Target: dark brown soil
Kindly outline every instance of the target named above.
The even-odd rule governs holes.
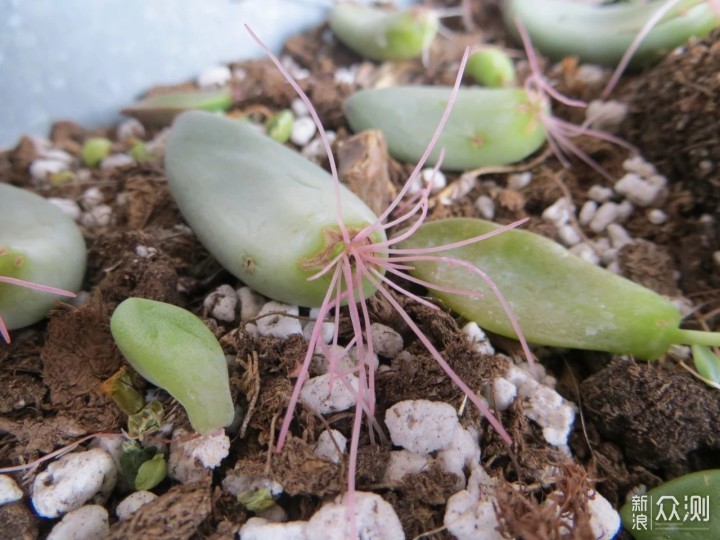
[[[0,345],[0,466],[23,465],[91,433],[121,433],[128,418],[98,386],[125,364],[110,335],[109,317],[118,303],[132,295],[184,306],[204,319],[222,343],[225,353],[237,359],[230,374],[235,401],[250,415],[246,436],[233,439],[229,457],[206,484],[173,485],[167,480],[154,491],[161,496],[125,522],[112,524],[112,538],[231,538],[252,514],[220,490],[223,471],[268,473],[286,488],[280,502],[292,519],[306,519],[323,503],[344,490],[347,469],[314,456],[313,442],[328,425],[349,435],[352,419],[348,412],[322,419],[300,405],[284,452],[267,457],[292,389],[291,378],[306,351],[306,342],[298,336],[285,340],[251,336],[242,325],[214,320],[203,310],[203,298],[220,283],[240,284],[218,265],[187,228],[167,189],[161,158],[57,186],[33,186],[27,167],[36,156],[30,139],[23,138],[15,149],[0,155],[0,179],[49,196],[76,199],[89,186],[99,187],[115,218],[109,226],[84,229],[90,260],[84,286],[90,297],[81,306],[60,305],[45,322],[13,333],[13,343]],[[462,422],[480,429],[484,467],[499,480],[498,513],[508,537],[559,538],[562,523],[540,503],[557,495],[576,520],[573,538],[589,538],[589,526],[584,517],[588,490],[596,489],[618,508],[631,488],[642,483],[649,487],[691,471],[720,467],[720,404],[717,393],[689,375],[672,355],[650,364],[596,352],[544,350],[542,363],[559,379],[558,391],[581,408],[571,440],[572,461],[546,445],[538,428],[513,407],[499,416],[514,440],[513,455],[474,410],[468,409]],[[720,251],[720,139],[718,101],[720,93],[720,32],[640,74],[627,76],[617,95],[631,104],[624,134],[671,182],[664,208],[669,220],[661,226],[651,225],[639,210],[624,225],[636,242],[621,251],[618,261],[621,274],[664,295],[690,298],[697,308],[685,323],[688,328],[720,328],[720,272],[712,254]],[[302,83],[326,128],[338,131],[335,147],[344,181],[376,210],[385,208],[413,167],[388,158],[384,143],[376,134],[350,135],[340,104],[356,87],[333,81],[335,70],[361,61],[350,50],[322,39],[323,27],[289,39],[285,51],[311,73]],[[486,174],[452,206],[434,205],[429,219],[460,215],[480,217],[472,202],[482,194],[496,202],[496,221],[504,223],[529,216],[528,229],[558,240],[556,230],[541,219],[541,212],[563,195],[569,195],[578,209],[588,200],[587,189],[594,184],[610,185],[600,174],[579,162],[567,170],[550,155],[532,168],[533,183],[517,191],[506,186],[507,174]],[[391,446],[383,434],[372,442],[363,430],[358,466],[358,489],[377,491],[396,508],[408,538],[441,527],[445,501],[452,493],[456,478],[436,468],[408,478],[402,487],[391,489],[380,484]],[[396,329],[405,338],[405,350],[394,359],[381,359],[387,369],[378,376],[378,419],[394,403],[407,399],[444,400],[458,407],[464,398],[387,302],[377,296],[370,303],[371,319]],[[455,78],[453,63],[466,43],[483,36],[499,41],[506,38],[497,31],[484,30],[494,10],[474,13],[478,29],[436,41],[427,66],[415,61],[380,66],[363,61],[357,74],[358,87],[374,82],[448,84]],[[397,297],[450,364],[473,389],[487,383],[504,368],[504,358],[477,354],[466,342],[455,317]],[[233,114],[268,114],[289,106],[295,94],[268,60],[238,62],[248,75],[235,86]],[[0,507],[0,531],[14,531],[12,538],[33,538],[48,531],[52,524],[33,515],[26,500]],[[617,179],[628,151],[606,143],[582,139],[580,146]],[[56,124],[51,137],[56,146],[77,155],[89,132],[69,122]],[[567,63],[561,85],[566,92],[585,98],[593,91],[573,81],[573,63]],[[555,464],[562,473],[554,486],[537,486],[538,471]],[[496,349],[507,354],[520,354],[515,341],[492,337]],[[168,399],[166,405],[178,423],[187,423],[182,410]],[[137,245],[154,250],[150,257],[137,255]],[[352,334],[346,319],[342,319],[341,336]],[[590,240],[596,235],[585,226],[581,231]],[[110,510],[121,498],[118,494],[107,503]],[[437,532],[430,538],[449,538],[448,532]],[[31,480],[15,475],[27,489]]]

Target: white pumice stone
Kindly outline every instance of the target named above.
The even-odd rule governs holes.
[[[105,198],[101,190],[97,187],[90,187],[83,192],[80,198],[81,205],[84,209],[89,210],[105,202]]]
[[[611,245],[614,249],[619,250],[628,245],[633,243],[633,239],[628,232],[622,225],[615,223],[610,223],[607,228],[607,232]]]
[[[127,519],[145,505],[146,505],[159,497],[150,491],[142,490],[134,492],[129,495],[118,504],[115,511],[117,517],[120,521]]]
[[[73,162],[74,158],[71,154],[66,151],[56,148],[48,148],[39,152],[40,157],[45,159],[63,162],[69,165]]]
[[[575,255],[593,264],[598,265],[600,262],[600,257],[591,246],[583,242],[571,247],[569,251]]]
[[[597,491],[593,491],[590,495],[590,499],[588,502],[588,510],[590,514],[590,523],[593,533],[594,538],[601,540],[610,540],[615,537],[621,525],[621,519],[619,514],[605,498]]]
[[[355,499],[355,523],[358,538],[370,540],[404,540],[405,536],[399,519],[392,506],[377,494],[357,491],[354,495]],[[306,534],[308,539],[319,540],[335,540],[348,537],[347,496],[338,502],[325,504],[310,519],[307,524]]]
[[[423,182],[421,178],[417,175],[410,184],[407,191],[407,195],[415,195],[419,193],[423,188]]]
[[[112,458],[107,452],[99,448],[93,448],[84,452],[69,453],[50,463],[45,471],[38,474],[34,480],[32,492],[32,503],[39,516],[50,518],[55,518],[72,510],[79,508],[92,499],[102,502],[109,496],[117,481],[117,470]]]
[[[251,517],[241,528],[238,534],[239,540],[309,540],[307,533],[307,521],[294,521],[283,523],[273,522],[263,518],[257,517]]]
[[[487,496],[479,499],[466,490],[461,490],[450,497],[447,502],[443,521],[444,525],[456,540],[500,540],[504,538],[497,530],[499,524],[496,515],[492,498]]]
[[[581,225],[586,226],[590,223],[594,216],[598,208],[598,204],[593,200],[587,200],[583,205],[578,216],[578,220]]]
[[[625,199],[617,205],[617,222],[621,223],[626,221],[634,212],[634,206],[629,200]]]
[[[605,101],[599,100],[593,100],[588,105],[586,112],[586,119],[591,121],[591,126],[596,129],[613,133],[616,132],[627,115],[628,109],[628,105],[622,102],[614,100]]]
[[[615,183],[614,188],[616,192],[624,196],[632,203],[642,207],[647,207],[656,203],[661,196],[664,186],[648,182],[635,173],[628,173]]]
[[[510,366],[505,377],[516,386],[524,415],[531,420],[537,423],[542,429],[543,436],[547,442],[564,450],[567,450],[567,441],[570,434],[575,417],[575,409],[572,404],[566,401],[553,389],[538,382],[523,370],[515,366]]]
[[[586,64],[584,63],[579,66],[575,76],[581,81],[588,85],[596,85],[603,84],[607,76],[607,70],[598,65],[592,64]],[[593,2],[598,3],[596,0],[592,0]]]
[[[112,154],[103,159],[100,164],[100,169],[104,171],[108,171],[135,164],[135,159],[128,154],[120,153]]]
[[[57,198],[53,197],[47,199],[47,201],[59,208],[64,214],[72,218],[73,220],[78,221],[82,213],[81,209],[77,202],[71,199],[61,198]]]
[[[5,475],[0,475],[0,505],[4,505],[19,500],[23,497],[23,492],[12,477]]]
[[[592,200],[599,203],[606,202],[611,199],[614,193],[613,189],[611,188],[599,185],[593,185],[587,192],[588,197]]]
[[[280,314],[275,314],[259,318],[256,322],[259,334],[268,337],[286,338],[293,334],[303,334],[301,323],[296,317],[287,317]],[[258,314],[263,315],[267,313],[278,312],[296,316],[300,313],[297,306],[292,306],[278,302],[272,301],[265,303]]]
[[[321,322],[321,341],[326,344],[329,344],[333,339],[335,332],[335,323],[327,319],[323,322]],[[303,327],[303,337],[309,342],[312,334],[317,324],[317,318],[319,314],[319,308],[312,308],[309,313],[309,317],[316,320],[305,323]]]
[[[379,355],[388,358],[393,358],[403,350],[404,344],[402,336],[393,329],[385,325],[378,323],[371,323],[372,342],[374,351]]]
[[[146,259],[151,259],[157,255],[157,249],[153,247],[137,244],[134,249],[135,254],[140,257]]]
[[[594,214],[589,223],[589,228],[594,232],[598,234],[604,232],[608,225],[616,221],[618,217],[618,204],[611,202],[606,202],[601,205]]]
[[[52,175],[68,170],[69,168],[69,164],[63,161],[48,159],[36,159],[30,164],[29,171],[32,178],[35,182],[46,182]]]
[[[602,251],[600,255],[600,263],[605,266],[607,266],[617,261],[618,249],[614,248],[610,248]]]
[[[627,159],[623,163],[623,167],[626,171],[638,174],[640,176],[646,178],[656,173],[655,166],[648,162],[640,155],[637,155]]]
[[[206,311],[214,318],[221,321],[231,322],[235,319],[238,300],[236,291],[231,285],[223,284],[218,287],[205,298],[203,304]]]
[[[319,457],[336,463],[340,462],[347,446],[347,440],[345,436],[337,430],[332,429],[323,431],[318,438],[314,448],[315,454]]]
[[[649,222],[653,224],[658,225],[664,224],[667,220],[667,215],[664,211],[660,209],[655,208],[648,210],[646,215]]]
[[[446,472],[456,475],[459,480],[455,486],[456,490],[464,489],[466,482],[465,473],[465,469],[471,470],[480,465],[481,451],[479,445],[477,431],[460,427],[456,430],[453,439],[448,447],[438,452],[436,459],[441,465]]]
[[[303,147],[309,143],[315,135],[317,128],[312,118],[308,116],[296,118],[293,124],[290,140],[297,145]]]
[[[527,172],[517,173],[509,175],[507,179],[507,188],[518,191],[528,186],[531,182],[533,178],[533,174],[528,171]]]
[[[433,168],[426,168],[422,170],[421,175],[424,184],[430,186],[430,191],[434,194],[439,192],[447,186],[447,180],[445,174],[438,169],[436,172]]]
[[[310,114],[308,109],[306,105],[302,99],[296,97],[292,100],[291,105],[291,109],[297,118],[307,116]]]
[[[418,473],[429,469],[433,460],[426,454],[420,454],[406,450],[396,450],[390,452],[388,463],[385,470],[383,478],[383,483],[391,486],[399,486],[402,482],[406,475]]]
[[[225,85],[232,79],[232,73],[230,68],[224,65],[220,65],[207,68],[199,75],[197,82],[201,88],[211,88]]]
[[[326,155],[324,146],[320,137],[318,136],[302,148],[301,153],[302,155],[311,159],[320,160],[324,159]],[[336,137],[336,132],[327,129],[326,134],[329,144],[332,145]]]
[[[427,400],[407,400],[398,403],[387,409],[385,416],[385,422],[394,445],[402,447],[409,451],[424,454],[447,448],[452,442],[455,432],[460,426],[455,409],[449,404],[445,402],[435,402]]]
[[[112,213],[112,209],[109,205],[101,204],[91,208],[86,212],[81,215],[80,220],[81,224],[89,228],[105,227],[111,224],[113,215]]]
[[[489,220],[494,219],[495,213],[495,204],[492,198],[486,195],[481,195],[476,199],[475,203],[475,207],[484,219]]]
[[[122,121],[116,128],[116,138],[121,142],[128,142],[134,139],[143,139],[146,134],[145,128],[140,121],[134,118],[130,118]]]
[[[351,374],[341,377],[326,373],[306,380],[300,392],[300,398],[309,408],[319,414],[329,414],[345,410],[356,404],[356,400],[359,384],[358,378]]]
[[[543,211],[542,215],[542,219],[551,223],[558,227],[568,222],[572,209],[573,211],[572,205],[565,197],[561,197]]]
[[[347,84],[351,85],[355,83],[357,68],[356,66],[351,66],[349,67],[340,67],[335,69],[334,76],[334,81],[338,83]]]
[[[469,322],[460,329],[472,346],[473,350],[483,355],[495,355],[495,349],[489,341],[484,331],[474,322]]]
[[[516,386],[506,379],[499,376],[498,378],[494,379],[492,385],[492,400],[488,400],[493,404],[498,411],[506,411],[514,401],[517,395],[517,390]]]
[[[241,321],[245,321],[257,316],[265,303],[265,299],[249,287],[245,286],[240,288],[236,291],[240,304],[240,317]]]
[[[565,224],[558,227],[558,235],[560,240],[564,245],[569,247],[577,244],[581,242],[582,238],[580,234],[571,224]]]
[[[204,474],[203,468],[215,469],[229,453],[230,439],[222,430],[212,433],[197,436],[188,440],[183,440],[190,434],[180,427],[173,432],[173,438],[170,448],[170,454],[168,460],[168,475],[182,483],[191,483],[202,478]]]
[[[99,505],[87,505],[81,507],[66,514],[61,521],[54,526],[47,537],[47,540],[100,540],[106,538],[109,534],[109,526],[108,513],[106,509]]]

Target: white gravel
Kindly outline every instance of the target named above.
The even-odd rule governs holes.
[[[371,323],[372,342],[374,351],[379,355],[388,358],[393,358],[399,354],[403,349],[404,345],[403,339],[401,335],[393,329],[385,325],[378,323]]]
[[[23,496],[23,492],[12,477],[5,475],[0,475],[0,505],[6,504],[20,500]]]
[[[117,517],[120,521],[127,519],[140,509],[140,508],[158,498],[158,496],[151,492],[145,490],[141,490],[132,493],[129,495],[118,504],[115,511]]]
[[[409,451],[424,454],[449,447],[453,440],[456,431],[460,426],[455,409],[449,404],[445,402],[436,402],[425,400],[407,400],[399,402],[387,409],[385,416],[385,423],[389,431],[391,439],[394,445],[402,447]]]
[[[346,436],[334,429],[323,431],[317,439],[314,449],[316,455],[322,459],[326,459],[335,463],[340,463],[343,454],[346,450],[347,444]]]
[[[104,507],[97,505],[87,505],[81,507],[66,514],[60,522],[56,524],[48,535],[47,540],[100,540],[106,538],[109,533],[109,527],[108,512]]]
[[[238,300],[237,294],[234,288],[226,283],[218,287],[205,298],[203,304],[206,311],[215,319],[226,322],[231,322],[235,319]]]
[[[107,452],[99,448],[93,448],[84,452],[69,453],[50,463],[45,471],[38,474],[34,480],[32,492],[32,504],[38,514],[43,517],[54,518],[80,507],[92,499],[102,503],[109,495],[117,482],[117,470],[112,458]]]
[[[210,88],[223,86],[231,80],[232,74],[230,68],[224,65],[220,65],[207,68],[199,75],[197,82],[201,88]]]
[[[358,538],[371,540],[404,540],[405,536],[400,521],[391,505],[375,493],[355,492],[355,522]],[[348,532],[347,497],[338,502],[325,504],[308,521],[306,530],[308,539],[317,540],[335,540],[347,537]]]
[[[300,397],[307,406],[319,414],[329,414],[345,410],[356,404],[356,400],[359,384],[358,378],[353,375],[347,375],[343,378],[335,377],[332,384],[330,384],[331,374],[328,373],[306,380],[301,390]]]
[[[275,337],[284,339],[294,334],[302,334],[302,326],[298,318],[299,310],[297,306],[292,306],[278,302],[271,301],[264,304],[258,315],[262,315],[273,312],[282,312],[296,317],[287,317],[280,314],[271,315],[259,318],[256,322],[257,328],[260,335],[268,337]]]
[[[190,483],[202,479],[205,473],[204,469],[212,469],[218,466],[229,453],[230,443],[229,437],[222,431],[198,436],[188,440],[181,440],[191,434],[182,429],[178,429],[173,432],[173,440],[170,446],[170,452],[168,460],[168,476],[182,483]]]
[[[307,116],[303,116],[295,119],[292,129],[290,140],[298,146],[303,147],[307,145],[312,140],[316,133],[317,127],[311,117]]]

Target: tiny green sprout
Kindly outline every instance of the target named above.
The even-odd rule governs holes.
[[[122,443],[119,459],[120,471],[122,482],[127,489],[135,489],[135,482],[141,465],[151,459],[157,454],[157,449],[153,447],[142,448],[135,440],[128,440]]]
[[[651,489],[644,494],[633,495],[620,510],[623,527],[637,540],[715,540],[720,537],[720,470],[712,469],[683,475]]]
[[[128,427],[128,435],[133,438],[137,438],[149,434],[156,432],[161,428],[164,415],[164,410],[162,405],[159,401],[153,400],[136,412],[129,415],[127,423]]]
[[[142,463],[138,469],[134,481],[134,486],[136,490],[149,490],[157,486],[167,476],[168,468],[167,462],[163,454],[157,453],[150,459]]]
[[[110,327],[114,339],[120,350],[130,364],[142,377],[171,394],[184,408],[194,429],[198,432],[207,433],[229,425],[234,417],[234,408],[230,393],[227,363],[221,347],[214,335],[200,319],[190,312],[174,305],[140,298],[128,298],[117,307],[111,318]]]
[[[291,110],[285,109],[280,111],[267,122],[266,129],[267,135],[273,140],[282,144],[286,143],[290,138],[292,132],[294,121],[294,116]]]
[[[59,187],[78,183],[78,178],[74,171],[67,170],[63,170],[51,174],[49,179],[50,183],[53,187]]]
[[[146,125],[156,127],[162,127],[170,125],[175,117],[185,111],[191,110],[222,111],[228,110],[233,105],[233,97],[229,88],[209,91],[176,91],[148,97],[122,110],[123,114],[136,118]]]
[[[340,41],[363,57],[374,61],[403,60],[420,57],[429,47],[438,30],[438,16],[429,9],[417,7],[411,9],[396,11],[365,5],[346,3],[337,3],[332,10],[329,19],[329,26]]]
[[[659,358],[674,344],[720,345],[720,333],[680,329],[681,316],[677,308],[669,301],[652,291],[577,257],[560,245],[540,235],[520,230],[510,230],[479,243],[467,244],[469,240],[499,229],[498,225],[478,219],[453,218],[423,224],[415,234],[403,243],[403,247],[436,252],[438,246],[458,246],[442,251],[443,256],[457,261],[455,265],[442,264],[433,260],[416,262],[410,273],[425,282],[479,292],[483,297],[453,294],[431,288],[431,292],[456,312],[485,329],[504,336],[515,337],[515,328],[509,324],[505,314],[508,308],[513,312],[527,340],[535,344],[630,354],[649,361]],[[495,286],[504,292],[508,306],[503,305],[493,292]],[[486,275],[493,275],[494,285],[487,284]],[[468,262],[477,270],[469,271]]]
[[[131,415],[139,412],[145,405],[143,395],[134,388],[130,374],[126,368],[124,366],[100,385],[100,390],[107,395],[109,395],[122,411],[127,414]]]
[[[276,504],[271,492],[267,487],[255,490],[249,490],[238,495],[237,498],[238,502],[250,511],[258,513],[272,509]]]
[[[101,137],[94,137],[86,140],[83,145],[81,152],[81,156],[83,163],[89,167],[97,167],[103,159],[109,155],[112,144],[109,139]]]
[[[699,345],[692,345],[692,352],[693,360],[696,372],[706,384],[715,388],[720,388],[720,358],[714,353],[710,347]]]
[[[509,55],[501,49],[496,47],[483,47],[470,55],[467,65],[466,73],[474,79],[478,84],[487,87],[494,88],[509,87],[516,84],[516,74],[513,62]]]
[[[141,140],[137,139],[133,141],[130,151],[130,154],[133,159],[140,163],[148,161],[152,159],[153,155],[148,148],[145,142]]]
[[[31,325],[43,319],[61,296],[72,297],[81,288],[86,266],[86,246],[81,232],[73,220],[64,214],[55,206],[36,194],[0,182],[0,335],[6,342],[10,342],[9,331]]]

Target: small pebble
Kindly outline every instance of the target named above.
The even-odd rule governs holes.
[[[32,178],[35,182],[44,182],[50,179],[53,175],[69,169],[69,165],[62,161],[43,159],[36,159],[30,164],[29,171]]]
[[[586,226],[590,223],[594,216],[598,208],[598,204],[592,200],[588,200],[582,207],[578,216],[578,220],[581,225]]]
[[[257,316],[265,303],[265,299],[260,295],[255,292],[249,287],[245,286],[240,288],[236,291],[240,304],[240,321],[246,321]]]
[[[593,100],[588,105],[586,112],[586,119],[590,120],[592,128],[612,133],[616,132],[626,117],[628,112],[628,104],[614,100],[605,101],[597,100]]]
[[[326,459],[334,463],[340,463],[343,454],[346,450],[347,444],[347,438],[335,429],[322,431],[316,442],[314,450],[316,455],[321,458]]]
[[[231,80],[232,74],[230,68],[224,65],[220,65],[207,68],[202,72],[198,78],[198,85],[202,88],[209,88],[223,86]]]
[[[436,171],[432,168],[426,168],[422,170],[421,175],[424,184],[430,186],[430,191],[432,194],[436,194],[447,186],[446,176],[439,170]]]
[[[235,319],[238,300],[235,289],[229,285],[223,284],[218,287],[205,298],[203,305],[205,309],[212,317],[220,321],[231,322]]]
[[[664,186],[648,182],[635,173],[628,173],[621,178],[614,186],[615,191],[624,196],[632,203],[642,207],[647,207],[653,205],[659,200]]]
[[[479,466],[481,455],[477,431],[460,427],[455,432],[452,440],[448,447],[438,452],[436,459],[446,472],[456,475],[460,479],[454,488],[457,490],[463,489],[466,483],[465,470],[471,470],[475,467]]]
[[[456,411],[451,405],[445,402],[437,402],[426,400],[406,400],[397,403],[387,409],[385,416],[385,422],[394,445],[403,447],[407,450],[421,454],[426,454],[449,447],[455,434],[455,429],[460,427]]]
[[[141,122],[134,118],[130,118],[122,121],[116,128],[116,137],[119,142],[128,142],[134,139],[143,139],[146,134],[145,129]]]
[[[634,205],[627,199],[620,202],[617,206],[617,221],[622,222],[626,221],[634,212]]]
[[[514,384],[502,377],[499,377],[493,380],[492,387],[493,400],[491,402],[498,411],[504,411],[508,409],[515,399],[517,395],[517,389]]]
[[[117,153],[119,154],[112,154],[102,160],[100,164],[100,169],[104,171],[108,171],[132,165],[135,163],[135,159],[131,156],[127,154]]]
[[[572,206],[566,198],[562,197],[550,206],[545,209],[542,214],[542,218],[558,227],[568,222],[572,210],[571,206]]]
[[[309,540],[306,533],[307,527],[307,521],[293,521],[285,523],[276,523],[260,517],[251,517],[241,527],[239,533],[239,540]]]
[[[258,318],[256,322],[257,328],[260,335],[268,337],[286,338],[293,334],[303,334],[301,322],[295,317],[287,317],[280,314],[274,314]],[[297,306],[292,306],[273,301],[266,303],[259,312],[259,317],[267,313],[278,312],[296,316],[300,313]]]
[[[533,178],[533,174],[529,171],[527,172],[517,173],[509,175],[507,179],[507,187],[513,190],[518,191],[528,186],[531,182]]]
[[[291,103],[291,109],[297,118],[307,116],[309,116],[309,111],[305,103],[299,98],[294,98]]]
[[[389,459],[383,475],[383,483],[392,486],[400,486],[404,478],[409,474],[415,474],[423,471],[429,469],[433,460],[428,454],[420,454],[406,450],[392,450],[389,455]]]
[[[492,345],[489,341],[484,331],[474,322],[466,323],[461,330],[471,344],[474,351],[479,353],[479,354],[491,356],[495,354],[495,351]]]
[[[633,243],[633,240],[630,235],[624,227],[616,223],[610,223],[607,228],[607,232],[611,245],[615,250],[619,250],[628,245]]]
[[[7,475],[0,475],[0,505],[4,505],[21,499],[23,496],[23,492],[19,487],[13,478]]]
[[[663,211],[659,209],[650,209],[647,213],[647,218],[649,222],[653,224],[658,225],[664,224],[667,220],[667,214]]]
[[[360,537],[369,540],[404,540],[405,536],[401,523],[392,505],[377,494],[355,491],[355,525],[360,533]],[[308,539],[319,540],[336,540],[347,536],[347,521],[348,509],[344,498],[336,503],[327,503],[318,510],[307,523],[306,535]]]
[[[84,209],[88,210],[97,206],[104,203],[105,198],[101,190],[97,187],[90,187],[83,192],[80,198],[80,201]]]
[[[444,525],[456,540],[502,540],[506,538],[498,532],[499,524],[495,510],[494,498],[484,495],[481,499],[467,490],[460,490],[449,498],[446,505],[444,517]]]
[[[306,380],[301,390],[300,396],[305,405],[318,414],[329,414],[345,410],[355,405],[360,381],[353,374],[342,377],[335,376],[330,384],[332,374],[328,373]]]
[[[334,76],[334,81],[338,83],[351,85],[355,83],[357,68],[355,65],[350,67],[340,67],[335,69]]]
[[[139,244],[135,246],[134,251],[136,255],[145,259],[151,259],[157,255],[157,249],[153,247],[146,246]]]
[[[52,197],[47,199],[47,201],[59,208],[63,213],[71,218],[76,221],[80,218],[82,212],[80,207],[76,201],[69,199]]]
[[[88,228],[92,228],[108,226],[112,221],[112,208],[107,205],[103,204],[94,207],[80,216],[80,223]]]
[[[321,322],[321,332],[320,339],[323,343],[328,344],[331,342],[335,334],[335,323],[326,319],[325,321]],[[319,308],[312,308],[309,313],[309,317],[316,320],[307,322],[303,327],[303,337],[309,342],[318,322],[316,321],[319,314]],[[319,342],[317,348],[321,348]]]
[[[229,437],[222,431],[206,434],[187,440],[183,440],[190,433],[180,428],[174,431],[168,459],[168,476],[182,483],[190,483],[201,480],[205,474],[205,469],[215,469],[229,453],[230,443]]]
[[[302,148],[301,153],[304,156],[313,159],[322,159],[326,157],[326,151],[321,139],[318,135],[308,144]],[[326,134],[329,144],[332,145],[336,137],[336,133],[333,131],[326,131]]]
[[[110,533],[109,527],[108,512],[104,507],[97,505],[87,505],[81,507],[66,514],[61,521],[54,526],[47,537],[47,540],[100,540],[106,538]]]
[[[310,71],[306,69],[301,67],[293,58],[287,55],[283,55],[280,59],[282,65],[290,74],[296,81],[304,80],[310,76]]]
[[[606,202],[601,205],[594,214],[589,223],[589,228],[594,232],[598,234],[604,232],[608,225],[616,221],[618,217],[618,204],[611,202]]]
[[[568,224],[564,224],[558,228],[558,236],[561,242],[566,246],[570,247],[575,245],[581,242],[582,238],[580,234],[572,225]]]
[[[143,506],[157,499],[157,495],[149,491],[141,490],[132,493],[120,502],[117,506],[115,512],[120,521],[127,519],[136,512]]]
[[[495,204],[492,198],[485,195],[481,195],[476,199],[475,203],[475,207],[484,219],[489,220],[493,220],[495,215]]]
[[[303,147],[309,143],[315,135],[317,128],[312,118],[308,116],[298,117],[293,124],[290,140],[298,146]]]
[[[45,159],[63,162],[69,165],[73,162],[74,158],[71,154],[63,150],[55,148],[49,148],[40,152],[39,151],[40,156]]]
[[[570,248],[570,252],[579,257],[593,264],[597,265],[600,263],[600,259],[598,255],[593,248],[586,243],[582,242]]]
[[[404,345],[403,339],[401,335],[393,329],[379,323],[371,323],[371,329],[373,348],[378,355],[388,358],[393,358],[399,354],[403,349]]]
[[[85,503],[97,496],[104,500],[110,493],[114,487],[117,480],[117,470],[112,458],[105,450],[94,448],[83,452],[75,452],[67,454],[50,463],[45,471],[38,474],[34,480],[32,492],[32,504],[38,514],[43,517],[54,518],[80,507]]]
[[[587,192],[588,197],[592,200],[599,203],[606,202],[612,198],[613,194],[613,189],[608,187],[597,185],[593,185]]]
[[[655,174],[656,170],[654,166],[642,158],[643,157],[638,155],[627,159],[623,162],[623,167],[627,172],[635,173],[641,177],[646,178]]]

